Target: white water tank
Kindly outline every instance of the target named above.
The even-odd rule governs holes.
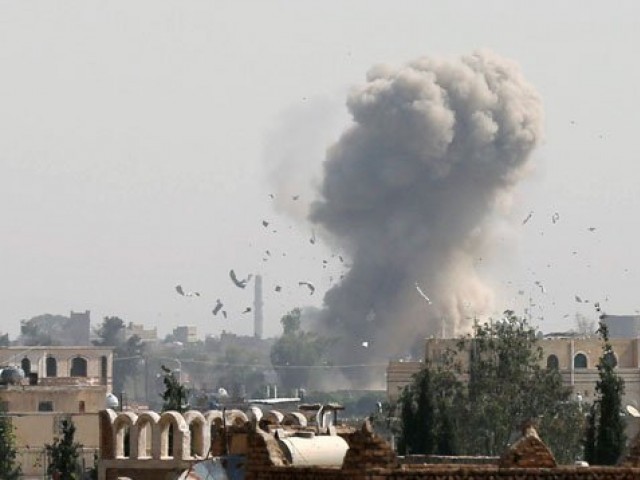
[[[112,393],[108,393],[106,396],[106,408],[110,409],[114,409],[118,408],[119,404],[119,400],[117,396]]]
[[[343,463],[344,458],[349,447],[347,443],[342,437],[335,435],[326,435],[318,436],[310,433],[304,436],[298,435],[279,439],[279,443],[289,462],[293,466],[328,466],[341,467]]]

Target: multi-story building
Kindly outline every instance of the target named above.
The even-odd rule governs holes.
[[[198,341],[197,330],[197,326],[179,326],[174,328],[173,333],[174,340],[179,342],[186,343],[193,343]]]
[[[595,335],[584,336],[569,332],[562,334],[553,334],[542,337],[538,343],[543,352],[541,366],[558,370],[562,377],[564,384],[572,389],[577,398],[589,401],[594,398],[596,383],[599,379],[597,365],[602,352],[602,341]],[[615,359],[616,371],[625,380],[625,393],[623,399],[624,403],[640,409],[640,335],[640,317],[632,316],[606,316],[603,321],[608,326]],[[405,386],[411,383],[412,376],[422,368],[423,362],[399,362],[391,361],[387,369],[387,390],[390,400],[396,400]],[[450,339],[430,338],[425,340],[425,361],[437,362],[446,351],[456,351],[461,339]],[[464,367],[469,356],[457,353],[457,361]]]
[[[27,347],[21,346],[0,348],[0,367],[15,372],[15,368],[21,368],[25,374],[25,378],[4,376],[4,381],[0,383],[0,404],[5,415],[9,416],[15,430],[18,459],[27,478],[36,477],[41,478],[46,469],[47,456],[44,445],[53,443],[55,437],[60,435],[61,419],[72,419],[77,428],[75,439],[85,447],[85,460],[91,462],[98,447],[98,412],[105,408],[107,393],[111,392],[113,352],[109,347],[55,347],[47,346]]]

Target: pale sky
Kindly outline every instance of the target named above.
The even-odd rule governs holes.
[[[374,64],[400,65],[421,56],[457,57],[485,47],[516,62],[541,96],[545,111],[544,141],[531,158],[532,173],[517,186],[506,220],[499,223],[494,253],[478,262],[480,271],[496,290],[496,313],[510,307],[522,310],[531,295],[538,324],[546,331],[571,328],[576,311],[593,316],[593,306],[575,302],[574,296],[601,302],[608,313],[633,314],[640,305],[635,287],[640,284],[639,221],[635,212],[640,201],[637,127],[640,123],[640,68],[637,64],[640,7],[637,2],[531,2],[229,1],[0,1],[0,305],[1,330],[17,336],[20,320],[40,314],[90,310],[95,325],[107,314],[158,328],[162,336],[178,324],[196,324],[201,335],[225,330],[252,334],[252,314],[240,314],[252,301],[252,285],[241,291],[230,282],[227,271],[264,274],[266,335],[278,334],[281,314],[296,306],[321,305],[322,294],[343,269],[324,238],[311,245],[312,226],[288,214],[312,201],[325,152],[350,122],[344,104],[349,89],[362,83]],[[298,202],[283,202],[273,180],[282,177],[278,165],[299,181],[287,184],[286,196],[300,195]],[[176,284],[203,294],[200,298],[182,298],[173,291]],[[225,303],[229,319],[210,314],[217,297]],[[313,297],[297,282],[309,280],[318,287]],[[534,281],[544,284],[544,295]],[[533,210],[529,223],[521,222]]]

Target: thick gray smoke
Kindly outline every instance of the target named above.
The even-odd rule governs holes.
[[[327,292],[321,326],[340,338],[336,346],[336,359],[352,361],[363,341],[369,341],[369,349],[360,349],[381,356],[403,353],[417,340],[445,329],[450,336],[466,327],[472,314],[490,311],[493,295],[474,270],[474,259],[481,256],[487,234],[489,216],[495,211],[496,199],[508,194],[521,175],[530,153],[541,137],[542,109],[538,93],[524,79],[516,65],[492,53],[483,51],[455,60],[422,58],[400,68],[378,67],[371,70],[364,85],[350,93],[347,104],[354,123],[328,151],[321,190],[322,199],[312,205],[310,220],[316,223],[351,255],[352,267],[341,283]],[[432,301],[431,305],[416,291],[416,282]]]

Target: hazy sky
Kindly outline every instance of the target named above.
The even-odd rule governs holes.
[[[367,71],[377,63],[397,65],[424,55],[456,57],[484,47],[515,61],[542,96],[545,112],[544,141],[531,160],[532,173],[519,185],[509,212],[496,226],[495,252],[477,262],[481,274],[494,283],[497,294],[496,311],[524,307],[532,297],[534,318],[544,313],[543,330],[571,328],[575,312],[593,315],[593,307],[575,302],[574,295],[603,302],[608,313],[631,314],[640,307],[636,286],[640,283],[640,223],[635,212],[640,201],[638,129],[640,122],[640,69],[637,64],[639,3],[635,2],[408,2],[307,2],[29,1],[0,1],[0,315],[0,330],[18,334],[20,320],[39,314],[91,310],[94,324],[107,314],[158,328],[163,335],[179,324],[196,324],[201,334],[230,330],[252,333],[252,315],[239,313],[252,304],[252,286],[238,290],[227,277],[231,267],[242,277],[250,272],[264,274],[266,335],[278,333],[280,315],[294,306],[319,305],[325,290],[344,268],[323,238],[311,245],[312,227],[300,219],[314,195],[323,154],[350,122],[343,103],[350,88],[363,83]],[[173,291],[176,284],[203,293],[200,298],[182,298]],[[229,319],[210,314],[217,298],[225,302]],[[313,297],[297,282],[309,279],[319,287]],[[297,180],[277,189],[283,177]],[[521,222],[533,210],[529,223]]]

